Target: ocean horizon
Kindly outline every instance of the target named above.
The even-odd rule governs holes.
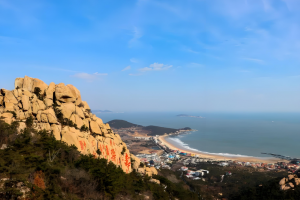
[[[299,158],[300,154],[298,144],[300,140],[300,113],[219,113],[163,112],[125,112],[123,113],[96,113],[105,123],[111,120],[118,119],[125,120],[132,123],[145,126],[152,125],[170,128],[180,128],[189,127],[196,130],[187,134],[176,136],[167,137],[166,140],[170,143],[179,148],[217,155],[234,157],[239,156],[266,157],[271,157],[261,153],[271,153],[278,154],[295,158]],[[192,116],[200,116],[204,118],[186,117],[178,117],[179,114],[186,114]]]

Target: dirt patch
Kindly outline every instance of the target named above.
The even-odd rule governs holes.
[[[174,174],[170,174],[172,175],[167,176],[167,179],[174,183],[178,183],[181,181],[179,180],[178,180],[176,176]]]

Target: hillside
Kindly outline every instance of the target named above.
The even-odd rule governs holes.
[[[125,128],[138,127],[142,128],[142,129],[150,132],[149,136],[160,135],[164,135],[165,133],[170,134],[168,133],[173,133],[180,130],[191,130],[191,128],[187,127],[180,129],[167,128],[163,127],[150,125],[151,126],[143,126],[131,123],[127,121],[123,120],[112,120],[108,122],[107,122],[110,126],[111,127],[116,129]]]
[[[142,127],[142,126],[128,122],[124,120],[120,120],[116,119],[117,120],[112,120],[108,122],[107,122],[111,127],[116,129],[123,128],[138,127]]]
[[[34,128],[31,120],[27,118],[25,127],[20,133],[18,130],[20,123],[16,121],[9,125],[0,119],[0,148],[0,168],[0,199],[87,199],[153,199],[157,200],[170,199],[175,199],[194,200],[198,199],[196,194],[185,189],[179,184],[175,184],[169,181],[165,181],[163,177],[156,176],[154,177],[169,187],[165,190],[164,186],[156,183],[148,176],[142,176],[134,170],[130,173],[126,173],[112,162],[100,157],[96,158],[92,154],[86,155],[82,154],[74,145],[69,146],[64,142],[56,139],[53,134],[44,130],[38,131]],[[101,155],[100,150],[96,154]]]

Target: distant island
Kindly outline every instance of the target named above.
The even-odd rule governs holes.
[[[114,111],[106,110],[92,110],[93,113],[111,113]]]
[[[179,115],[176,116],[179,117],[186,117],[199,118],[205,118],[201,116],[195,116],[183,114],[179,114]]]
[[[143,126],[131,123],[124,120],[112,120],[108,122],[107,122],[110,126],[111,128],[118,129],[139,128],[138,129],[146,132],[148,136],[163,135],[166,133],[168,134],[175,133],[173,134],[177,133],[189,131],[191,131],[193,130],[189,127],[187,127],[179,129],[168,128],[157,126],[152,125],[148,126]]]

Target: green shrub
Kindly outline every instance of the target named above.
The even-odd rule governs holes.
[[[121,153],[123,156],[126,151],[126,148],[124,146]]]
[[[17,118],[17,116],[15,112],[16,111],[7,111],[5,112],[12,113],[14,118]]]
[[[26,119],[25,123],[28,128],[31,128],[33,124],[33,118],[31,115],[30,117]]]
[[[80,128],[81,133],[82,132],[88,132],[89,130],[89,128],[84,125]]]
[[[44,92],[42,95],[41,92],[42,92],[40,88],[39,87],[35,87],[34,90],[34,92],[33,92],[37,97],[39,100],[43,100],[45,95]]]

